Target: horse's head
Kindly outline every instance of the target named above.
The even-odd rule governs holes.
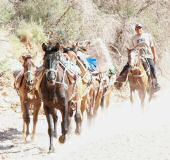
[[[136,49],[128,49],[128,61],[129,65],[133,68],[137,66],[139,66],[140,62],[140,60],[139,51]]]
[[[43,49],[45,53],[44,60],[44,66],[46,70],[46,77],[49,84],[54,85],[56,83],[57,75],[57,70],[61,55],[59,49],[60,49],[60,45],[58,43],[55,45],[50,45],[52,44],[47,45],[43,43],[42,45],[42,49]]]
[[[24,77],[26,81],[26,84],[29,86],[33,86],[35,81],[35,75],[36,67],[33,62],[33,59],[31,55],[25,55],[27,56],[22,56],[23,65],[24,69]]]

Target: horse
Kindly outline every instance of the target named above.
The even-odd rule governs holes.
[[[15,79],[14,85],[19,95],[21,104],[21,108],[23,116],[23,132],[25,141],[27,141],[27,138],[29,134],[30,115],[29,114],[30,109],[33,108],[33,124],[32,139],[34,139],[35,134],[36,130],[36,126],[38,117],[38,115],[41,105],[41,101],[38,92],[35,87],[36,80],[35,73],[37,68],[34,64],[33,62],[33,58],[29,55],[25,55],[27,56],[22,56],[23,66],[23,74],[21,71],[18,76],[18,72],[14,72],[13,75]],[[18,85],[16,85],[17,81],[17,78],[21,80],[20,81]],[[16,87],[17,86],[19,87]]]
[[[115,70],[113,69],[108,69],[110,70],[106,73],[105,78],[103,81],[103,88],[104,86],[103,91],[103,93],[101,101],[101,105],[102,109],[108,108],[110,106],[110,102],[114,88],[115,74]]]
[[[89,93],[92,88],[92,75],[88,69],[87,66],[87,62],[85,57],[86,57],[82,50],[85,49],[84,47],[80,46],[78,42],[75,44],[70,45],[72,46],[63,47],[64,55],[64,56],[72,62],[73,62],[79,67],[81,74],[80,72],[80,76],[79,83],[77,83],[77,92],[79,99],[80,97],[79,102],[81,102],[81,105],[80,110],[81,108],[82,122],[83,120],[84,112],[87,111],[88,111],[89,99],[90,96]],[[76,134],[80,134],[81,132],[82,123],[78,123],[81,125],[76,126]],[[73,79],[70,77],[69,75],[70,79]],[[73,112],[73,111],[74,110],[70,111]]]
[[[91,41],[93,42],[87,41],[83,42],[85,43],[80,44],[80,46],[79,48],[85,53],[89,56],[87,57],[96,58],[97,60],[98,65],[96,68],[95,74],[92,73],[93,80],[92,83],[93,87],[91,88],[89,96],[91,101],[89,105],[90,105],[88,112],[88,114],[90,119],[94,117],[96,117],[98,110],[100,106],[103,106],[104,102],[106,102],[106,106],[108,106],[110,102],[110,99],[112,91],[111,83],[112,75],[110,78],[107,74],[110,69],[111,65],[112,67],[111,59],[110,59],[108,51],[104,43],[99,39],[95,40]]]
[[[147,92],[148,93],[150,97],[149,99],[151,99],[151,91],[150,86],[151,86],[149,77],[148,77],[147,73],[144,68],[143,64],[145,60],[142,57],[140,53],[140,49],[136,48],[132,49],[128,49],[128,63],[129,61],[130,69],[128,75],[128,79],[130,87],[130,100],[132,104],[134,101],[134,97],[133,95],[134,91],[137,91],[141,102],[141,105],[144,109],[145,100]]]
[[[69,116],[72,116],[72,112],[71,112],[70,108],[72,104],[72,100],[74,99],[76,103],[76,111],[75,115],[76,127],[77,125],[76,131],[79,132],[79,127],[77,127],[81,125],[82,118],[81,114],[80,107],[81,102],[79,96],[78,98],[77,85],[77,80],[76,82],[71,84],[68,75],[68,71],[65,65],[61,63],[62,61],[63,56],[61,51],[60,50],[60,46],[58,43],[55,45],[47,45],[43,43],[42,45],[42,49],[43,49],[45,53],[44,60],[44,65],[45,71],[43,75],[42,79],[40,83],[39,91],[44,105],[43,105],[48,124],[48,133],[50,140],[49,152],[53,152],[54,151],[53,140],[53,134],[52,123],[53,115],[55,115],[54,110],[56,109],[60,111],[61,113],[62,118],[61,127],[62,134],[59,138],[59,143],[64,143],[66,140],[66,136],[69,130],[70,120]]]
[[[81,80],[82,82],[81,87],[77,87],[82,89],[83,90],[78,93],[83,93],[78,95],[81,97],[81,111],[83,117],[85,110],[87,113],[87,117],[89,122],[91,123],[92,118],[94,117],[94,113],[97,113],[98,106],[100,105],[100,102],[102,94],[98,89],[101,88],[98,78],[99,73],[92,73],[88,68],[86,56],[87,57],[89,56],[84,52],[88,51],[86,50],[86,46],[81,45],[77,42],[78,43],[74,44],[70,47],[64,49],[67,53],[69,57],[70,60],[73,61],[75,60],[81,71]],[[94,112],[95,111],[97,112]],[[80,127],[81,129],[81,126]]]

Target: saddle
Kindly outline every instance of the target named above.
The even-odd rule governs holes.
[[[60,60],[60,65],[63,69],[64,71],[66,68],[66,72],[69,80],[71,84],[75,83],[76,79],[79,77],[80,77],[81,72],[79,68],[76,64],[71,61],[65,59],[65,57],[61,57]]]

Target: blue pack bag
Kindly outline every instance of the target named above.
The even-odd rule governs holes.
[[[95,58],[87,58],[87,61],[89,65],[88,68],[91,72],[92,70],[92,72],[97,70],[97,59]]]

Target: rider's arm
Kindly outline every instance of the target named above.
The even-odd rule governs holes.
[[[156,50],[154,44],[152,36],[150,34],[150,45],[153,56],[154,63],[156,64],[157,58]]]
[[[151,47],[151,48],[153,56],[154,63],[156,64],[157,58],[156,50],[154,46]]]

